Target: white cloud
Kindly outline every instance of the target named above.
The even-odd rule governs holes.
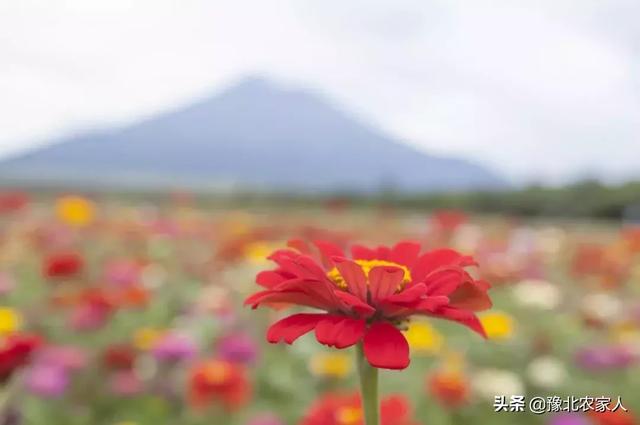
[[[640,7],[631,0],[549,0],[526,4],[509,1],[402,0],[394,2],[362,0],[352,2],[296,0],[254,1],[158,0],[11,0],[0,3],[0,156],[79,129],[129,121],[209,93],[246,74],[259,73],[322,90],[344,106],[408,142],[430,151],[463,155],[490,164],[516,178],[537,178],[555,182],[591,171],[614,179],[637,175],[640,169],[640,103],[637,29]]]

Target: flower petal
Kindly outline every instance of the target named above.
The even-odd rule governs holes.
[[[326,279],[320,280],[290,279],[271,289],[278,292],[294,292],[306,294],[310,297],[316,300],[316,304],[323,306],[321,308],[329,310],[333,307],[339,306],[339,302],[334,294],[335,286],[331,282]]]
[[[333,305],[326,302],[301,291],[280,291],[266,290],[254,294],[250,296],[245,300],[244,304],[249,305],[254,309],[255,309],[262,304],[272,307],[276,304],[281,304],[283,303],[301,306],[305,306],[322,309],[328,309],[333,308]]]
[[[478,282],[466,281],[453,292],[449,296],[451,307],[473,311],[482,311],[492,307],[492,302],[486,291],[486,287],[482,285],[482,282]]]
[[[272,288],[290,278],[285,273],[273,270],[268,270],[259,272],[256,277],[256,283],[266,288]]]
[[[367,278],[361,266],[350,260],[338,257],[334,257],[333,260],[337,268],[344,280],[350,293],[364,301],[367,300]]]
[[[315,329],[316,339],[322,344],[342,349],[353,345],[360,341],[364,335],[366,324],[364,320],[360,319],[355,319],[344,316],[337,316],[327,315],[327,317],[318,323]]]
[[[453,268],[451,269],[443,269],[435,272],[426,278],[425,283],[427,287],[427,295],[448,295],[455,291],[468,277],[464,270],[459,268]]]
[[[298,313],[287,317],[277,322],[270,327],[267,333],[267,340],[271,343],[276,343],[283,341],[288,344],[292,344],[296,339],[312,330],[323,320],[328,316],[324,314]]]
[[[418,301],[427,294],[427,286],[423,283],[418,283],[396,294],[393,294],[382,301],[386,302],[402,304],[411,304]]]
[[[369,317],[375,313],[375,308],[371,306],[357,297],[347,292],[340,290],[336,290],[335,295],[346,304],[346,307],[356,313],[365,317]]]
[[[280,266],[286,271],[300,278],[321,280],[326,276],[324,271],[311,257],[304,255],[299,255],[295,258],[291,259],[283,259],[279,261]]]
[[[332,259],[332,257],[343,257],[345,256],[344,252],[341,248],[334,244],[330,242],[322,240],[318,240],[313,242],[313,243],[319,251],[324,267],[330,268],[334,266]]]
[[[477,316],[471,311],[452,308],[447,306],[439,309],[430,316],[446,319],[462,324],[468,327],[475,332],[481,335],[482,337],[487,338],[487,336],[483,326]]]
[[[476,264],[472,257],[462,255],[462,254],[452,249],[444,248],[428,252],[419,257],[412,268],[411,273],[413,281],[423,281],[429,274],[442,267],[464,267]]]
[[[409,353],[409,346],[405,338],[397,328],[389,323],[383,322],[375,322],[368,330],[364,337],[364,352],[365,356],[371,365],[375,367],[389,369],[404,369],[410,364]]]
[[[388,247],[383,245],[379,245],[375,250],[375,259],[387,261],[391,261],[390,260],[391,249]]]
[[[354,260],[372,260],[376,259],[376,252],[371,249],[361,245],[356,244],[351,247],[351,255]]]
[[[407,266],[409,268],[413,267],[418,258],[420,251],[421,247],[419,243],[415,242],[408,241],[404,241],[398,243],[392,248],[389,259],[393,262]]]
[[[440,308],[449,304],[449,298],[445,296],[428,296],[412,306],[412,310],[418,314],[423,313],[428,313],[433,312]]]
[[[309,255],[311,254],[311,250],[308,243],[303,240],[299,239],[291,239],[287,241],[287,245],[288,247],[296,250],[303,254]]]
[[[376,303],[394,294],[399,288],[404,276],[404,272],[400,267],[384,266],[379,266],[371,269],[369,273],[369,287],[373,303]]]

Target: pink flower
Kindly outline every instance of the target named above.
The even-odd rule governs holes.
[[[31,368],[27,373],[26,384],[27,389],[34,394],[47,398],[51,398],[60,397],[67,389],[69,382],[69,373],[62,367],[53,366],[44,364],[38,364]]]
[[[143,386],[142,382],[134,372],[130,371],[119,371],[112,374],[109,380],[109,388],[114,394],[122,396],[132,396],[138,394],[143,391]]]
[[[195,356],[197,349],[196,345],[188,336],[176,333],[167,333],[157,341],[152,350],[153,355],[159,360],[166,361],[173,361],[173,362],[190,359]]]

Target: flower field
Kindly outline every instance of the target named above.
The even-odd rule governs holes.
[[[475,216],[452,210],[428,211],[354,206],[344,202],[329,202],[323,206],[284,207],[268,203],[244,208],[184,194],[136,199],[111,195],[35,194],[0,191],[0,424],[69,425],[201,425],[363,425],[355,344],[363,338],[366,359],[380,370],[381,425],[511,424],[598,425],[632,425],[640,422],[640,228],[615,222],[521,219],[497,215]],[[406,307],[411,277],[416,281],[418,267],[393,258],[399,246],[428,253],[446,247],[469,259],[455,264],[470,274],[463,304],[475,313],[461,318],[440,306]],[[340,290],[340,300],[317,304],[324,294],[309,300],[296,285],[275,294],[266,277],[279,279],[291,271],[290,252],[311,253],[325,261],[327,246],[336,257],[313,270]],[[347,325],[313,332],[269,329],[272,324],[295,313],[336,312],[343,301],[355,309],[348,319],[362,324],[360,331],[347,329]],[[367,281],[359,300],[341,256],[350,256]],[[386,344],[397,335],[408,343],[409,351],[367,348],[367,338]],[[424,289],[450,307],[462,305],[458,291],[433,292],[429,279]],[[391,307],[398,323],[373,337],[376,318],[389,316]],[[539,396],[545,403],[542,415],[530,412],[528,402]],[[524,396],[525,411],[517,411],[513,396]],[[378,294],[366,296],[375,279],[381,281]],[[275,268],[274,259],[282,266],[277,275],[264,273]],[[395,296],[393,306],[373,309]],[[496,412],[501,395],[509,406]],[[361,246],[393,248],[366,251]]]

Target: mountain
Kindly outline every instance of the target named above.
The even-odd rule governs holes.
[[[493,172],[479,165],[460,159],[427,155],[359,121],[316,94],[299,90],[290,90],[261,78],[249,78],[221,93],[180,109],[162,114],[135,124],[111,130],[77,135],[23,155],[0,162],[0,178],[54,184],[113,185],[226,188],[311,191],[318,190],[343,190],[366,191],[383,188],[404,191],[438,191],[505,187],[505,181]]]

